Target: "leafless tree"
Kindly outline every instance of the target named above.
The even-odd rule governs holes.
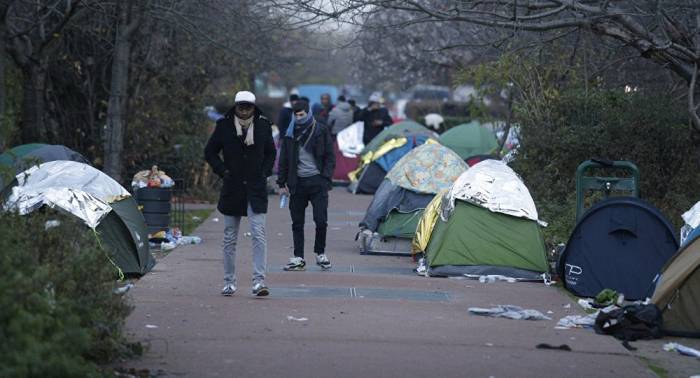
[[[335,20],[361,25],[370,14],[389,9],[409,12],[413,23],[461,23],[508,31],[513,39],[527,32],[542,33],[554,38],[577,33],[586,32],[607,43],[614,43],[619,48],[630,48],[636,51],[638,57],[649,60],[672,72],[687,83],[688,110],[694,129],[700,133],[700,102],[697,98],[698,64],[700,57],[700,3],[693,1],[661,1],[643,0],[639,1],[605,0],[598,1],[584,0],[547,0],[535,1],[501,0],[372,0],[368,1],[352,0],[326,0],[290,1],[278,0],[277,5],[284,8],[296,8],[299,15],[307,15],[304,20],[309,23],[317,23],[321,20]]]

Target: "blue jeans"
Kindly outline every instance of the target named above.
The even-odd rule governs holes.
[[[266,254],[265,223],[265,214],[255,214],[249,204],[247,211],[253,242],[252,248],[253,254],[253,277],[252,279],[254,283],[264,281],[267,262]],[[241,220],[241,216],[224,216],[224,222],[225,226],[223,242],[224,280],[225,284],[236,284],[235,267],[236,248],[239,228]]]

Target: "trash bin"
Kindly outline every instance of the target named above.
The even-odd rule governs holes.
[[[153,233],[167,229],[170,223],[171,204],[172,192],[171,188],[139,188],[136,193],[136,198],[137,202],[140,207],[146,223],[149,233]]]

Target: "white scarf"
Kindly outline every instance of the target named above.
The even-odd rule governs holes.
[[[239,137],[243,134],[243,128],[246,128],[246,135],[244,143],[248,146],[254,145],[254,115],[245,120],[240,119],[236,116],[234,116],[234,123],[236,128],[236,132]]]

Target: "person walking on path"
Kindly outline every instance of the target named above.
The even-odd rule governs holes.
[[[280,151],[278,183],[281,195],[290,195],[289,208],[292,221],[292,225],[294,248],[294,255],[283,269],[290,271],[305,270],[306,263],[304,259],[304,235],[305,209],[310,201],[313,208],[313,219],[316,227],[314,249],[316,256],[316,263],[323,269],[331,269],[331,264],[325,253],[327,226],[328,192],[332,186],[332,177],[335,165],[335,158],[331,136],[327,126],[317,121],[309,111],[309,104],[305,101],[298,101],[294,107],[294,121],[283,138]]]
[[[320,103],[315,103],[312,109],[312,114],[316,121],[328,126],[330,126],[329,121],[329,116],[334,107],[331,100],[331,95],[328,93],[323,93],[320,97]]]
[[[338,133],[347,127],[352,124],[353,118],[353,112],[352,108],[348,102],[347,103],[345,97],[341,95],[337,99],[338,101],[335,107],[331,111],[329,115],[329,119],[328,124],[331,128],[331,133],[334,140]]]
[[[224,179],[217,208],[224,216],[223,260],[224,264],[224,286],[220,294],[227,296],[233,295],[236,290],[235,262],[238,233],[242,216],[248,216],[250,224],[253,244],[253,283],[252,294],[258,296],[266,296],[270,293],[264,281],[267,261],[267,252],[265,230],[265,216],[268,204],[266,183],[267,177],[271,176],[276,153],[272,135],[272,124],[255,105],[255,95],[247,90],[236,93],[234,106],[217,122],[216,127],[205,148],[205,158],[214,172]],[[219,155],[223,153],[223,161]]]

